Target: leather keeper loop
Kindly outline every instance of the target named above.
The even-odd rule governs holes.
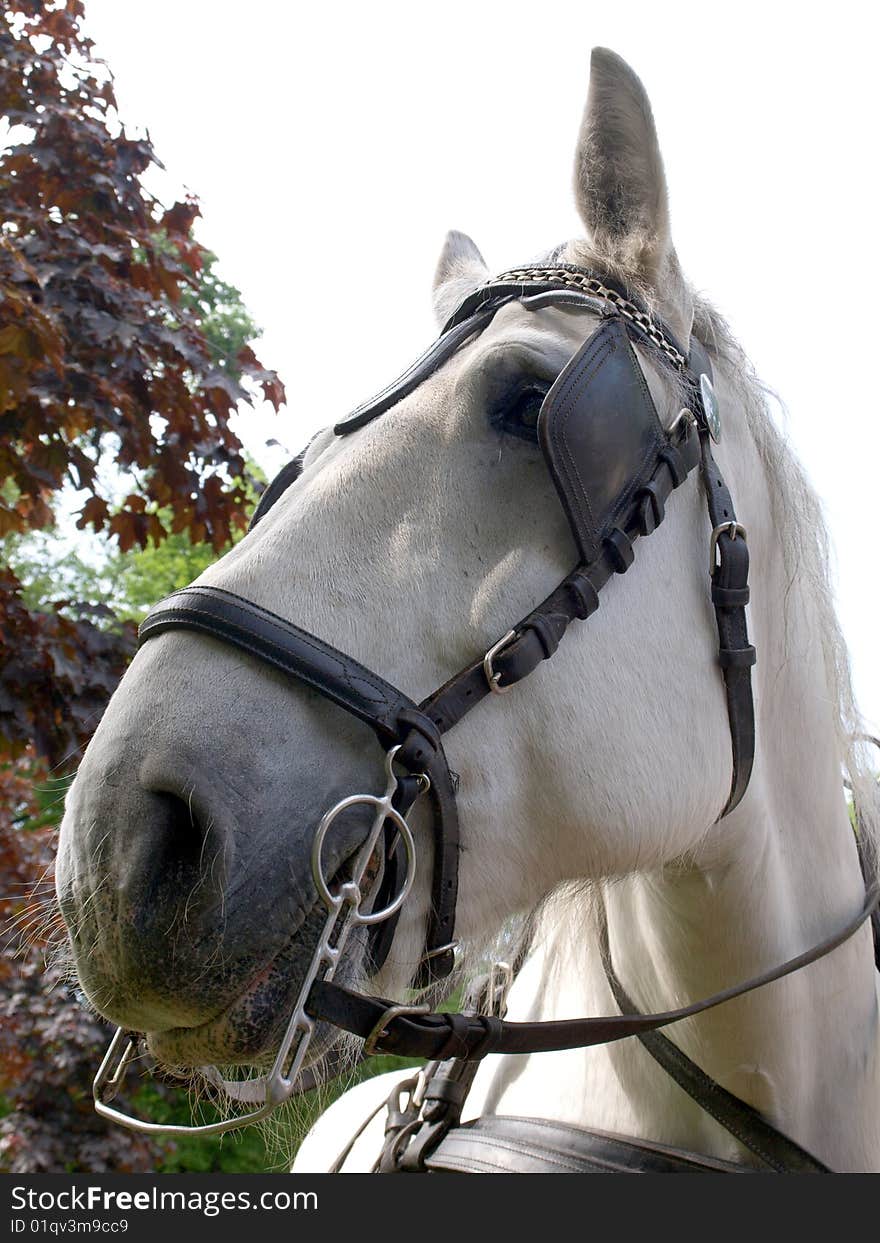
[[[657,525],[650,497],[646,496],[639,502],[635,517],[636,529],[639,535],[644,536],[648,536],[655,530]]]
[[[453,1058],[465,1058],[469,1056],[468,1043],[466,1037],[469,1025],[468,1021],[462,1014],[448,1013],[443,1016],[449,1028],[449,1037],[438,1053],[438,1060],[447,1060]]]
[[[502,1031],[502,1020],[495,1016],[487,1015],[481,1015],[477,1017],[485,1030],[484,1036],[473,1048],[468,1055],[468,1060],[478,1060],[492,1052]]]
[[[711,596],[712,602],[716,607],[725,608],[743,607],[749,603],[750,595],[750,587],[737,588],[721,587],[713,581],[711,588]]]
[[[644,502],[648,501],[653,519],[650,529],[643,531],[645,535],[649,534],[661,524],[665,516],[665,510],[664,499],[661,488],[656,479],[652,479],[639,488],[638,495],[643,501],[641,517],[644,513],[645,507]]]
[[[634,552],[631,540],[620,528],[614,527],[605,538],[604,543],[611,564],[615,572],[622,574],[633,564]]]
[[[756,650],[754,646],[750,645],[744,648],[736,649],[720,648],[719,653],[719,663],[724,668],[747,668],[753,666],[756,662]]]
[[[675,446],[668,444],[659,449],[658,458],[667,465],[672,479],[673,488],[679,487],[687,477],[687,468],[680,452]]]
[[[738,535],[734,539],[727,530],[722,530],[718,535],[716,543],[718,563],[712,576],[724,579],[728,586],[746,587],[748,583],[749,565],[749,552],[747,540],[743,535]]]
[[[423,1098],[426,1106],[430,1103],[458,1106],[459,1112],[467,1094],[468,1084],[437,1074],[429,1079]],[[425,1115],[431,1121],[426,1107]]]
[[[410,760],[418,762],[424,759],[423,751],[416,752],[413,748],[412,735],[413,730],[427,744],[432,755],[441,749],[441,736],[436,724],[422,712],[404,708],[398,714],[398,722],[400,726],[409,727],[408,731],[401,729],[400,734],[405,741],[397,759],[406,767],[410,767]]]
[[[543,651],[545,660],[553,656],[559,646],[559,640],[547,618],[539,614],[533,614],[523,626],[523,630],[532,630],[537,637]]]
[[[575,571],[565,582],[566,587],[573,597],[577,606],[576,616],[580,620],[585,620],[599,609],[599,597],[598,592],[590,580]]]

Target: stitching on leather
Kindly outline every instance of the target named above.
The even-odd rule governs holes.
[[[549,429],[554,448],[561,459],[560,465],[564,470],[570,496],[579,512],[582,525],[592,529],[591,542],[595,542],[597,527],[591,506],[565,435],[568,421],[572,414],[577,397],[574,386],[590,384],[614,352],[616,347],[615,342],[608,336],[601,340],[602,329],[592,339],[594,347],[585,354],[576,368],[567,377],[562,389],[560,402]],[[583,372],[592,367],[591,373],[586,377]]]
[[[511,1122],[524,1122],[536,1130],[542,1129],[552,1133],[568,1130],[575,1137],[587,1135],[599,1144],[618,1149],[625,1155],[632,1155],[634,1150],[640,1150],[662,1159],[687,1165],[700,1166],[699,1154],[678,1153],[664,1146],[633,1138],[631,1142],[609,1133],[588,1131],[561,1123],[554,1123],[541,1119],[510,1117]],[[605,1156],[598,1153],[583,1154],[567,1153],[557,1146],[552,1152],[537,1153],[524,1142],[504,1135],[492,1135],[464,1126],[468,1138],[457,1136],[456,1132],[452,1132],[449,1137],[450,1145],[457,1140],[463,1143],[471,1142],[523,1154],[536,1159],[556,1159],[568,1162],[581,1161],[616,1169],[613,1154]],[[737,1164],[708,1156],[707,1160],[711,1162],[717,1161],[722,1165]],[[502,1122],[507,1118],[499,1117],[497,1121]]]
[[[281,662],[270,657],[269,662],[282,671],[294,676],[316,690],[326,694],[326,686],[308,674],[291,668],[290,664],[286,662]],[[262,649],[252,643],[235,639],[235,646],[265,660],[266,656]],[[194,627],[200,629],[211,637],[220,638],[213,630],[202,627],[197,623],[192,623]],[[284,649],[267,641],[267,646],[283,653]],[[204,610],[192,609],[206,616],[212,616]],[[378,719],[386,724],[386,715],[382,714]],[[187,615],[175,609],[168,612],[178,612],[184,619]],[[239,628],[232,626],[240,634],[247,634]],[[354,694],[354,687],[349,688]]]
[[[320,641],[312,638],[293,624],[275,616],[257,605],[252,604],[220,588],[211,588],[212,592],[222,593],[230,598],[232,604],[243,612],[253,612],[282,635],[289,634],[313,649],[339,666],[346,683],[354,694],[358,693],[344,660],[348,660],[358,667],[357,680],[366,682],[378,692],[381,700],[390,706],[388,691],[390,686],[385,685],[365,668],[352,658],[342,657]],[[206,616],[214,616],[209,610],[189,604],[189,608]],[[266,638],[267,645],[286,654],[286,649]],[[223,621],[238,630],[242,629],[235,620],[223,618]],[[196,587],[183,589],[186,592],[200,590]],[[402,697],[395,691],[395,703]]]
[[[778,1172],[786,1172],[786,1165],[768,1153],[752,1138],[744,1134],[738,1120],[732,1120],[724,1116],[721,1110],[713,1106],[711,1100],[701,1097],[698,1103],[725,1129],[741,1142],[746,1148],[756,1154],[769,1166]],[[686,1078],[684,1062],[691,1062],[672,1041],[658,1033],[670,1059],[672,1068],[663,1066],[684,1091],[687,1091],[682,1080]],[[703,1081],[702,1086],[709,1091],[726,1091],[709,1078],[695,1063],[690,1064],[697,1073],[696,1078]],[[760,1125],[764,1121],[758,1117],[754,1120]],[[644,1040],[647,1045],[650,1041]]]
[[[370,684],[379,692],[381,698],[374,699],[357,688],[343,667],[344,684],[353,699],[359,699],[363,702],[376,704],[385,709],[377,718],[384,724],[393,723],[394,707],[401,702],[411,706],[401,695],[393,704],[383,692],[380,685],[369,679]],[[284,661],[271,661],[279,667],[326,695],[327,691],[326,685],[307,672],[292,668],[290,653],[283,647],[265,637],[265,646],[285,657]],[[189,611],[217,621],[216,616],[209,611],[191,604],[185,607],[164,609],[159,616],[174,614],[185,620]],[[265,652],[251,642],[236,638],[237,646],[265,659]],[[236,632],[236,636],[247,636],[248,632],[231,620],[223,617],[220,623]],[[323,655],[329,654],[312,642],[310,646]],[[209,628],[205,632],[216,638],[217,634]],[[152,625],[161,624],[157,619]]]
[[[575,1173],[582,1172],[582,1166],[575,1164],[575,1158],[566,1158],[564,1154],[558,1154],[544,1153],[537,1155],[527,1146],[510,1139],[486,1136],[475,1130],[469,1130],[466,1142],[530,1157],[534,1159],[545,1160],[550,1163]],[[602,1162],[601,1158],[588,1157],[587,1161],[595,1161],[599,1164],[611,1164]]]
[[[631,500],[642,478],[648,461],[654,457],[666,441],[641,367],[635,354],[627,332],[620,344],[631,365],[643,398],[653,419],[654,425],[651,430],[651,442],[643,453],[637,472],[609,511],[608,518],[618,517]]]
[[[623,1141],[610,1135],[594,1135],[590,1132],[584,1130],[584,1134],[590,1135],[601,1143],[608,1143],[610,1147],[618,1147],[623,1151],[627,1151],[627,1144]],[[554,1131],[554,1125],[546,1120],[536,1119],[523,1119],[531,1125],[550,1131]],[[584,1158],[589,1161],[595,1161],[600,1164],[607,1165],[612,1164],[611,1157],[604,1158],[598,1155],[592,1154]],[[566,1154],[557,1148],[556,1152],[561,1156],[573,1160],[577,1159],[575,1154]],[[503,1142],[515,1145],[516,1141],[504,1139]],[[492,1142],[496,1142],[493,1137],[486,1137],[487,1139],[492,1138]],[[578,1129],[571,1127],[573,1132]],[[663,1152],[663,1156],[669,1155]]]
[[[601,328],[592,340],[603,347],[603,353],[598,357],[595,349],[587,352],[576,369],[567,377],[556,415],[549,430],[553,446],[561,458],[560,465],[564,470],[570,499],[578,510],[581,522],[592,543],[597,543],[604,525],[611,519],[619,516],[631,500],[637,486],[641,484],[647,463],[653,458],[662,442],[661,430],[641,367],[632,354],[632,348],[626,335],[617,340],[609,331],[604,340],[600,342]],[[601,525],[597,522],[575,460],[568,445],[567,430],[570,419],[576,411],[579,394],[574,388],[591,384],[603,366],[619,349],[623,349],[635,375],[643,399],[654,416],[657,427],[652,429],[650,443],[642,453],[635,475],[627,486],[612,503],[603,517]],[[592,366],[592,372],[586,377],[583,371]]]
[[[467,1159],[451,1154],[443,1159],[443,1164],[439,1165],[431,1155],[426,1160],[426,1164],[430,1170],[433,1167],[444,1170],[460,1171],[466,1173],[513,1173],[507,1167],[493,1163],[484,1158],[474,1156]]]
[[[593,1136],[600,1142],[626,1150],[635,1147],[667,1159],[688,1162],[692,1155],[700,1157],[703,1155],[671,1151],[668,1146],[635,1137],[624,1138],[608,1132],[585,1131],[572,1125],[540,1119],[514,1117],[510,1120],[517,1122],[523,1121],[536,1128],[544,1128],[552,1131],[562,1129],[566,1129],[577,1135],[585,1133]],[[711,1161],[724,1159],[708,1157]]]

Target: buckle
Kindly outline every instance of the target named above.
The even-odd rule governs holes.
[[[718,542],[720,536],[725,533],[730,535],[731,540],[735,540],[738,536],[745,541],[747,537],[746,528],[738,522],[731,520],[720,524],[713,529],[710,540],[710,577],[714,577],[717,567],[716,559]]]
[[[483,669],[490,691],[497,694],[502,694],[513,688],[510,686],[500,686],[500,680],[501,674],[495,671],[492,664],[493,658],[516,638],[516,630],[510,630],[495,644],[487,651],[483,659]]]
[[[378,1041],[387,1035],[387,1027],[395,1018],[409,1014],[425,1014],[430,1013],[430,1007],[426,1004],[418,1005],[393,1005],[388,1007],[365,1039],[363,1049],[364,1056],[370,1056],[379,1052],[376,1047]]]

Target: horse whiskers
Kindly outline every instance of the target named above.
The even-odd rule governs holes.
[[[44,894],[30,901],[13,915],[9,917],[10,921],[18,919],[23,915],[31,914],[37,911],[43,911],[51,908],[58,909],[53,894]],[[11,895],[0,900],[7,901],[21,901],[24,895]]]
[[[45,879],[47,880],[27,881],[8,881],[7,884],[12,888],[30,889],[35,892],[38,887],[42,885],[51,887],[53,893],[54,891],[54,880]],[[0,895],[0,901],[7,900],[13,900],[21,895]]]
[[[37,902],[32,903],[18,912],[6,922],[2,930],[4,932],[10,932],[19,927],[44,919],[61,920],[61,914],[54,901],[44,899]]]
[[[218,937],[213,950],[206,957],[202,969],[192,982],[194,986],[201,982],[215,967],[220,971],[231,962],[231,956],[225,952],[222,937]]]
[[[108,877],[104,877],[86,899],[70,924],[70,935],[74,941],[80,938],[91,906],[96,904],[99,897],[103,896],[103,891],[108,888],[109,882]],[[94,941],[92,949],[96,947],[98,941]]]
[[[72,951],[69,940],[65,937],[46,949],[46,962],[47,970],[55,974],[58,978],[58,985],[63,984],[78,989],[79,983],[73,959]]]

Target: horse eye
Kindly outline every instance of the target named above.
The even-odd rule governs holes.
[[[533,384],[526,387],[520,387],[490,411],[490,421],[502,432],[535,442],[537,441],[537,425],[540,411],[548,388]]]

